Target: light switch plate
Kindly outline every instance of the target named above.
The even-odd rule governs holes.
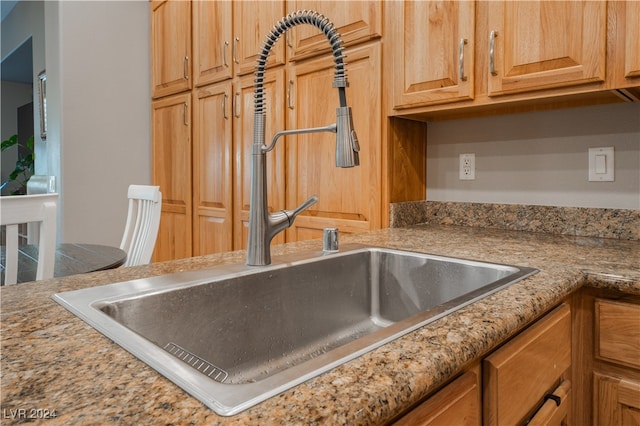
[[[600,147],[598,148],[589,148],[589,168],[588,181],[615,181],[614,168],[614,147]]]

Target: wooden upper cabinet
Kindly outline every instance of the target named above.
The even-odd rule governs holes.
[[[193,255],[199,255],[229,251],[233,250],[232,241],[232,190],[233,170],[232,149],[231,82],[227,81],[214,85],[203,87],[197,90],[194,97],[193,134]]]
[[[287,208],[295,208],[314,194],[319,196],[319,201],[301,214],[287,231],[287,241],[295,241],[321,237],[323,227],[339,227],[341,232],[356,232],[380,228],[381,170],[381,89],[380,72],[381,60],[380,43],[349,48],[347,71],[350,85],[346,91],[347,103],[352,108],[354,128],[358,136],[360,147],[360,166],[349,168],[338,168],[335,164],[336,135],[332,133],[315,133],[287,137]],[[325,126],[336,122],[336,110],[339,106],[338,90],[333,88],[334,62],[330,54],[307,61],[297,63],[290,69],[291,93],[287,128],[298,129]]]
[[[349,45],[382,36],[383,2],[378,0],[370,1],[343,1],[305,0],[287,1],[287,14],[299,10],[314,10],[326,16],[335,26],[341,35],[343,43]],[[325,35],[312,25],[300,25],[290,31],[287,42],[291,50],[293,60],[330,50],[330,46]]]
[[[626,7],[625,20],[625,63],[624,74],[625,78],[640,78],[640,2],[634,1],[628,1],[624,3]]]
[[[151,9],[152,83],[152,96],[155,98],[188,90],[192,87],[191,70],[191,2],[178,0],[167,0],[163,1],[153,1],[150,5]]]
[[[489,57],[488,95],[491,96],[604,81],[605,75],[607,24],[607,4],[603,1],[495,1],[488,4],[489,32],[495,36],[490,37],[488,49]]]
[[[232,1],[193,1],[193,45],[194,55],[193,62],[195,85],[199,86],[227,79],[233,77],[233,64],[232,55],[233,43],[232,20]]]
[[[158,238],[154,252],[154,261],[160,261],[190,257],[192,252],[191,229],[192,200],[191,179],[191,93],[184,93],[163,98],[152,103],[152,180],[154,185],[159,185],[163,196],[162,203],[162,210]]]
[[[407,1],[405,2],[390,2],[389,7],[388,34],[394,46],[393,55],[393,72],[387,77],[393,81],[392,85],[394,89],[393,104],[396,109],[406,108],[417,105],[427,105],[469,99],[474,97],[475,1]]]
[[[241,1],[233,2],[234,18],[233,58],[238,74],[246,74],[255,72],[256,60],[267,36],[275,24],[282,19],[285,14],[285,1],[259,0],[261,1]],[[267,68],[285,63],[286,57],[286,43],[283,36],[272,48],[267,61]]]
[[[609,31],[611,55],[607,70],[609,82],[608,86],[615,89],[632,87],[640,85],[640,1],[613,1],[608,3],[608,11]]]

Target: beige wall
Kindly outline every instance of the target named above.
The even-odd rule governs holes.
[[[428,123],[427,200],[546,205],[559,206],[640,209],[640,104],[636,103],[620,104],[482,118]],[[588,182],[588,148],[613,146],[615,150],[615,182]],[[476,181],[461,181],[458,176],[459,156],[463,153],[476,153]]]

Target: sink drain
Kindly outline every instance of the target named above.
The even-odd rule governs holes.
[[[228,373],[185,349],[171,342],[170,342],[165,345],[164,349],[171,354],[189,365],[208,377],[218,382],[223,383],[228,378]]]

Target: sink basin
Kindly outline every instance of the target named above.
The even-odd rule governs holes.
[[[534,273],[535,269],[450,258],[397,250],[346,244],[338,253],[307,252],[273,258],[273,265],[257,268],[238,264],[218,266],[210,269],[180,273],[55,294],[53,299],[142,360],[221,415],[232,415],[393,340]]]

